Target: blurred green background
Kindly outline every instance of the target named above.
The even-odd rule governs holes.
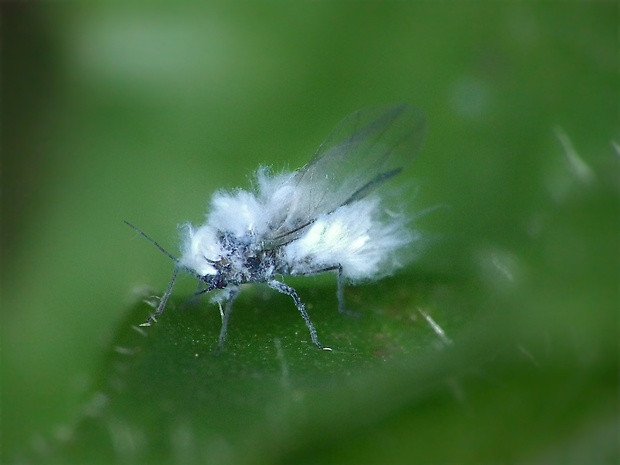
[[[618,463],[619,151],[618,2],[495,1],[445,2],[261,2],[158,3],[2,3],[2,463]],[[428,142],[407,175],[418,194],[404,201],[413,212],[446,205],[416,222],[427,240],[418,260],[401,273],[378,283],[347,289],[346,299],[361,317],[346,319],[337,314],[333,277],[291,281],[307,304],[322,341],[335,349],[333,353],[314,350],[292,302],[258,286],[242,295],[231,321],[229,349],[218,358],[211,355],[219,327],[217,310],[205,303],[182,312],[183,297],[195,288],[189,278],[179,285],[177,304],[146,337],[131,329],[149,313],[144,298],[162,294],[173,266],[166,258],[122,223],[129,219],[176,253],[179,223],[202,220],[209,197],[216,188],[249,187],[249,176],[260,163],[291,170],[304,164],[340,118],[361,107],[404,101],[424,108],[429,120]],[[438,337],[423,316],[428,314],[447,332],[451,345]]]

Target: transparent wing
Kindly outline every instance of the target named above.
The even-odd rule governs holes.
[[[402,104],[394,106],[364,109],[350,115],[341,121],[319,148],[310,162],[299,170],[289,181],[294,187],[286,216],[272,230],[266,240],[266,245],[271,248],[290,242],[301,235],[306,227],[313,223],[317,217],[331,212],[342,206],[363,198],[403,170],[420,150],[426,134],[426,120],[423,112],[415,107]]]

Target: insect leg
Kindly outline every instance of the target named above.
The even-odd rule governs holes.
[[[294,289],[282,282],[275,280],[271,280],[266,283],[272,288],[276,290],[291,297],[302,316],[310,333],[312,341],[318,348],[323,349],[325,348],[318,340],[317,334],[308,314],[305,309],[305,306],[297,294]]]
[[[216,349],[216,353],[219,353],[223,348],[226,338],[227,334],[227,330],[230,314],[232,309],[233,302],[240,290],[236,287],[230,289],[228,296],[225,302],[225,306],[222,315],[222,324],[218,341],[218,345]]]
[[[159,305],[156,311],[143,323],[139,326],[146,327],[151,326],[151,324],[157,322],[157,318],[162,314],[165,309],[165,307],[170,296],[179,271],[179,267],[175,266],[173,274],[171,280],[165,293],[162,297]]]
[[[336,265],[321,269],[308,274],[316,274],[329,271],[337,271],[337,293],[338,307],[339,313],[346,315],[353,316],[360,316],[357,312],[349,310],[345,307],[344,291],[345,281],[344,283],[343,270],[342,265]]]
[[[337,270],[337,291],[338,309],[339,313],[348,316],[359,317],[360,315],[357,311],[351,310],[346,307],[344,296],[344,284],[343,270],[341,265],[338,265]]]
[[[347,315],[353,315],[357,316],[357,313],[349,310],[345,308],[344,291],[344,283],[343,270],[341,265],[338,265],[337,270],[337,293],[338,307],[339,313]]]

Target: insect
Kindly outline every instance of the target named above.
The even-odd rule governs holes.
[[[311,275],[331,271],[337,275],[337,293],[339,312],[345,312],[343,289],[345,281],[352,282],[377,279],[391,273],[402,264],[401,253],[417,237],[406,228],[407,217],[393,213],[383,205],[380,188],[402,171],[420,149],[426,134],[426,121],[423,113],[414,106],[400,105],[360,110],[343,119],[319,148],[310,162],[297,171],[275,174],[263,167],[256,172],[254,190],[218,191],[213,195],[206,222],[198,227],[189,223],[182,226],[181,258],[176,258],[138,228],[127,223],[172,259],[175,265],[171,280],[156,310],[141,326],[151,326],[164,311],[179,272],[183,271],[196,276],[202,288],[195,295],[213,292],[212,301],[219,305],[222,321],[217,349],[223,348],[234,299],[244,283],[265,283],[274,290],[290,296],[304,320],[313,343],[319,348],[328,349],[320,341],[303,303],[294,289],[277,278],[288,275]]]

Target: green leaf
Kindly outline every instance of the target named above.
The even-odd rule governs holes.
[[[333,284],[316,278],[300,290],[323,342],[333,350],[319,350],[310,342],[306,327],[288,299],[259,286],[241,296],[233,314],[225,351],[214,354],[219,329],[217,309],[207,305],[190,306],[180,299],[150,328],[137,327],[151,307],[140,303],[120,326],[83,415],[67,438],[55,446],[45,462],[74,463],[435,463],[546,462],[616,463],[617,369],[613,283],[618,270],[615,258],[607,259],[603,248],[617,219],[611,214],[620,204],[615,185],[599,184],[577,189],[569,200],[540,211],[548,225],[536,240],[510,252],[486,247],[479,255],[480,280],[407,274],[346,291],[349,304],[359,313],[359,318],[337,314]],[[584,221],[571,231],[584,250],[565,250],[554,258],[553,247],[565,247],[565,223],[578,217]],[[584,308],[592,291],[601,298],[596,307]],[[542,267],[539,260],[551,260]]]

